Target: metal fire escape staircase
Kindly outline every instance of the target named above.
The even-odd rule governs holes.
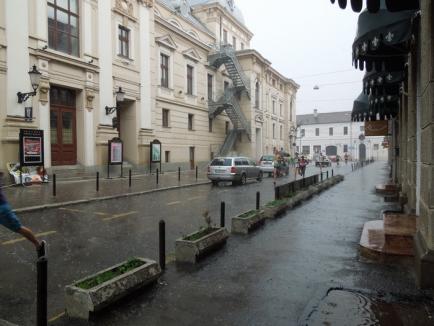
[[[218,69],[220,66],[225,65],[227,71],[233,83],[233,85],[225,89],[224,94],[215,102],[210,100],[209,107],[209,118],[214,119],[225,110],[234,127],[228,134],[222,147],[221,148],[219,155],[227,155],[232,149],[235,144],[238,135],[244,132],[250,141],[251,137],[251,126],[241,109],[240,102],[243,91],[250,99],[250,85],[249,81],[245,75],[237,58],[234,50],[231,45],[222,45],[219,50],[211,54],[208,58],[210,65]]]

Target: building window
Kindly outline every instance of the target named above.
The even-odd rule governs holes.
[[[167,109],[163,109],[162,112],[162,126],[168,128],[169,126],[169,110]]]
[[[284,127],[280,126],[280,140],[283,140],[283,128]]]
[[[348,135],[348,127],[344,127],[344,135]]]
[[[360,127],[360,131],[363,132],[364,132],[365,129],[363,125],[361,126]]]
[[[317,128],[315,130],[315,135],[318,136],[320,135],[320,130],[321,129]]]
[[[193,95],[193,81],[194,67],[189,65],[187,65],[187,94],[189,95]]]
[[[310,146],[302,146],[302,154],[309,155],[310,153]]]
[[[188,130],[192,131],[193,129],[194,115],[192,114],[188,114]]]
[[[223,30],[223,43],[226,44],[228,43],[228,34],[227,30]]]
[[[260,87],[259,82],[256,82],[255,89],[255,108],[259,109],[260,105]]]
[[[119,55],[123,57],[129,58],[130,56],[130,49],[129,51],[130,45],[130,30],[127,28],[123,26],[119,26],[119,36],[118,34],[119,40]]]
[[[241,43],[241,50],[244,50],[245,48],[245,47],[244,43]]]
[[[283,114],[283,106],[284,105],[280,104],[280,115],[282,118]]]
[[[300,132],[300,137],[304,137],[305,135],[305,129],[301,129]]]
[[[208,96],[208,100],[211,101],[213,100],[213,75],[209,74],[207,79],[208,83],[207,82]]]
[[[210,117],[209,119],[209,132],[212,133],[213,131],[213,121]]]
[[[226,121],[225,124],[225,134],[228,135],[229,131],[229,121]]]
[[[273,99],[272,104],[272,110],[273,114],[276,114],[276,103]]]
[[[275,123],[273,123],[272,128],[272,136],[274,140],[275,138]]]
[[[50,0],[48,3],[48,31],[49,35],[48,40],[48,44],[50,48],[61,52],[75,56],[79,56],[79,17],[78,0]]]
[[[329,136],[333,136],[333,129],[331,126],[329,129]]]
[[[237,41],[235,37],[233,37],[232,40],[232,44],[234,49],[236,50],[237,45]]]
[[[292,121],[293,113],[293,103],[291,98],[290,103],[290,119],[288,120]]]
[[[349,152],[348,151],[348,145],[345,144],[343,147],[344,154],[345,153]]]
[[[169,56],[165,55],[166,54],[161,54],[160,58],[161,60],[161,86],[167,88],[169,88]]]
[[[165,151],[165,163],[169,163],[170,161],[170,151]]]
[[[229,86],[229,82],[228,81],[224,81],[224,91],[226,91],[227,90]]]
[[[374,147],[373,147],[375,151],[378,151],[379,149],[379,144],[374,144]]]
[[[276,86],[276,82],[275,79],[272,79],[272,86],[275,87]]]
[[[284,85],[280,84],[280,91],[283,91],[283,86]]]

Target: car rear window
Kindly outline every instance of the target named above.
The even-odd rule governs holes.
[[[213,166],[231,166],[232,164],[232,159],[214,159],[211,163],[210,165]]]
[[[262,156],[261,161],[273,161],[274,159],[275,158],[271,155],[266,155],[268,156]]]

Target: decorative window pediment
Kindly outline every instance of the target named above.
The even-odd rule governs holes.
[[[156,42],[164,46],[173,50],[176,50],[178,47],[176,43],[175,43],[173,39],[170,35],[165,35],[167,36],[164,36],[156,38]]]
[[[131,0],[116,0],[115,5],[115,10],[125,15],[130,17],[135,18],[134,7],[134,6]]]
[[[183,55],[188,58],[196,62],[200,61],[201,59],[201,58],[198,52],[193,48],[192,48],[183,52]]]

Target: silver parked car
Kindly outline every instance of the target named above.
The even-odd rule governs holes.
[[[244,184],[250,179],[255,179],[262,182],[263,173],[256,163],[250,159],[245,157],[217,157],[209,164],[207,176],[212,181],[215,186],[220,182],[232,182],[233,185],[238,184]]]
[[[260,168],[263,173],[267,173],[271,176],[274,172],[274,155],[264,155],[260,158],[259,162]]]

